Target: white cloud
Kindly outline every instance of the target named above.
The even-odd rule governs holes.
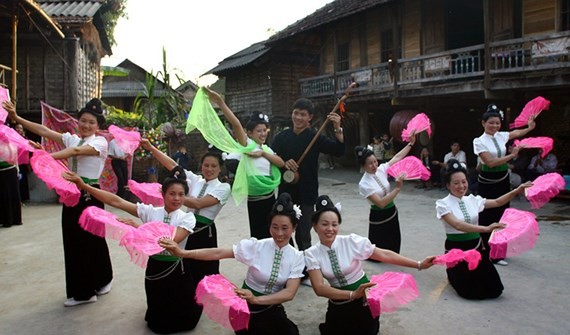
[[[235,1],[229,0],[163,0],[159,2],[151,2],[140,0],[129,0],[127,4],[127,18],[119,21],[115,30],[117,45],[113,47],[113,56],[104,58],[102,64],[114,66],[127,58],[149,71],[158,72],[162,67],[162,47],[166,49],[168,66],[169,70],[178,69],[184,79],[196,82],[201,75],[214,67],[225,58],[255,43],[266,39],[270,36],[268,30],[278,31],[312,13],[332,0],[290,0],[286,1],[256,0]]]

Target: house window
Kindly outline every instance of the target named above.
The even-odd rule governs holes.
[[[345,43],[340,45],[337,47],[337,71],[344,71],[349,69],[349,43]]]
[[[394,46],[393,31],[391,28],[390,30],[386,30],[382,32],[381,33],[381,63],[388,62],[388,60],[393,58],[394,52]]]
[[[563,31],[570,30],[570,0],[561,0],[560,12],[561,16],[561,23],[560,30]]]

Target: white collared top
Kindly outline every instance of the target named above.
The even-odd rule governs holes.
[[[484,133],[479,137],[474,139],[473,142],[474,152],[478,157],[480,153],[485,152],[489,152],[493,157],[497,158],[498,156],[496,147],[492,139],[495,138],[498,144],[501,151],[501,157],[503,157],[507,154],[506,150],[506,144],[509,140],[509,132],[497,132],[494,136]]]
[[[328,250],[334,250],[337,257],[340,269],[346,280],[349,285],[355,283],[365,275],[361,261],[368,259],[373,253],[376,247],[368,239],[355,234],[348,235],[338,235],[333,242],[330,249],[319,242],[305,251],[305,263],[308,270],[320,269],[325,279],[334,287],[341,287],[334,273],[328,253]]]
[[[280,251],[281,257],[279,269],[274,283],[269,287],[272,293],[278,292],[282,290],[288,279],[303,278],[304,260],[303,253],[294,248],[289,244],[281,248],[279,248],[272,238],[268,238],[259,240],[255,238],[243,239],[236,245],[233,246],[233,252],[236,260],[248,266],[248,269],[245,281],[248,286],[258,292],[263,294],[271,277],[276,251]]]
[[[206,190],[203,196],[209,195],[219,200],[219,203],[212,206],[200,209],[199,215],[209,219],[214,220],[231,195],[231,186],[227,183],[223,183],[217,179],[207,181],[201,176],[196,174],[189,170],[185,170],[189,191],[188,196],[197,197],[199,194],[204,184],[207,183],[208,185]],[[196,209],[189,208],[189,211],[193,213]]]
[[[264,176],[271,176],[271,162],[264,157],[251,157],[244,154],[243,157],[250,160],[255,168],[259,175]],[[251,152],[261,151],[263,150],[259,144],[256,144],[256,147]],[[247,141],[247,145],[251,145],[254,141],[248,137]],[[274,152],[271,148],[267,147],[269,153],[274,154]]]
[[[94,148],[100,155],[94,156],[82,155],[76,156],[77,162],[77,174],[82,177],[90,179],[99,179],[104,167],[108,152],[108,144],[106,139],[101,136],[91,135],[91,136],[83,138],[84,142],[82,145],[88,145]],[[78,135],[66,132],[62,134],[62,139],[63,143],[66,148],[79,146],[81,139]]]
[[[446,232],[446,234],[464,234],[464,232],[457,230],[443,220],[442,217],[450,213],[460,220],[464,221],[464,215],[459,205],[461,199],[464,203],[471,222],[468,224],[478,225],[479,213],[484,210],[486,199],[479,196],[471,195],[460,198],[456,197],[450,194],[446,197],[436,201],[436,217],[442,221]]]
[[[367,198],[375,193],[377,193],[380,197],[384,197],[391,190],[389,181],[388,180],[387,170],[390,166],[389,163],[384,163],[379,165],[375,174],[378,179],[382,184],[387,192],[385,192],[375,179],[373,174],[365,172],[361,179],[359,183],[359,192],[362,197]],[[369,201],[371,204],[373,203]]]

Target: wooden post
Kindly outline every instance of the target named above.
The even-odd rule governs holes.
[[[486,99],[490,94],[490,80],[491,82],[490,73],[490,69],[492,61],[490,47],[491,33],[491,17],[489,0],[483,0],[484,30],[484,54],[485,52],[484,61],[484,91]]]
[[[11,72],[12,76],[11,95],[12,101],[17,102],[17,34],[18,16],[18,12],[17,7],[18,1],[13,1],[13,6],[12,13],[13,17],[12,47],[12,70]]]

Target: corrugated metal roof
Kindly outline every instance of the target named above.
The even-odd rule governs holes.
[[[247,65],[260,57],[266,53],[271,49],[265,45],[264,42],[259,42],[254,44],[247,48],[242,50],[235,54],[225,59],[221,62],[214,68],[204,74],[215,74],[225,70],[236,68]]]
[[[99,1],[69,1],[37,0],[43,10],[49,15],[53,17],[61,16],[68,17],[93,17],[103,4]]]

